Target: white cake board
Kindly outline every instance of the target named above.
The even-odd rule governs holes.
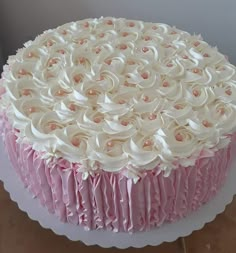
[[[226,183],[214,199],[193,213],[177,222],[169,224],[165,224],[160,228],[145,232],[140,232],[132,234],[122,233],[113,233],[109,231],[85,231],[82,227],[60,222],[54,215],[48,213],[47,209],[41,206],[37,199],[33,199],[30,193],[24,188],[22,183],[9,163],[1,141],[0,146],[0,178],[4,183],[4,187],[10,194],[11,199],[16,202],[21,210],[27,213],[30,218],[39,222],[42,227],[53,230],[56,234],[65,236],[74,241],[81,241],[87,245],[98,245],[105,248],[112,247],[123,248],[133,247],[140,248],[149,245],[156,246],[164,242],[170,242],[175,240],[180,237],[184,237],[190,234],[195,230],[199,230],[208,222],[213,221],[216,215],[224,211],[226,205],[232,201],[234,194],[236,194],[236,185],[235,181],[236,177],[236,157],[235,155],[231,165],[232,167],[227,177]]]

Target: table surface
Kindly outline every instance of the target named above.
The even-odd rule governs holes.
[[[114,248],[108,249],[104,249],[97,246],[87,246],[80,242],[71,242],[66,237],[56,235],[50,230],[43,229],[38,222],[30,220],[26,213],[22,212],[14,202],[10,198],[8,193],[4,190],[2,182],[0,182],[0,253],[32,253],[50,253],[54,252],[61,253],[76,253],[82,250],[82,252],[92,252],[96,251],[96,253],[105,252],[120,252],[121,250]],[[193,232],[191,235],[185,238],[187,253],[207,253],[211,252],[218,253],[236,253],[236,196],[232,203],[226,207],[226,209],[223,214],[218,215],[214,221],[208,224],[201,230]],[[183,251],[180,240],[170,243],[164,243],[156,247],[149,246],[142,249],[134,249],[132,248],[123,250],[123,252],[127,252],[170,253],[183,253]]]

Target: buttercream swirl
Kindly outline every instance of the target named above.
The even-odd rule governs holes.
[[[18,140],[31,144],[35,150],[42,152],[45,158],[62,157],[71,162],[78,162],[86,173],[96,170],[120,171],[137,179],[140,170],[148,170],[158,166],[168,176],[171,171],[179,165],[187,166],[192,165],[203,152],[210,154],[228,143],[230,136],[236,129],[236,68],[215,48],[210,47],[200,36],[195,36],[165,24],[144,22],[140,21],[104,17],[97,19],[89,19],[69,23],[52,30],[48,30],[34,40],[24,44],[24,48],[20,49],[15,56],[10,56],[4,70],[0,84],[1,96],[0,102],[1,110],[6,111],[10,121],[17,130]]]

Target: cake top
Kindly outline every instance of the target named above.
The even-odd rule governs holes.
[[[212,156],[214,152],[228,144],[230,140],[230,134],[235,131],[236,121],[236,70],[223,55],[203,41],[200,36],[192,36],[188,33],[164,24],[112,18],[102,18],[98,19],[90,19],[69,23],[52,30],[48,30],[34,40],[26,43],[24,48],[19,50],[15,56],[10,56],[3,73],[1,87],[7,91],[2,96],[1,107],[17,131],[18,141],[28,143],[46,159],[63,157],[73,163],[79,162],[81,171],[90,172],[100,169],[113,172],[121,171],[131,177],[137,177],[142,170],[153,169],[164,170],[166,175],[173,169],[180,165],[185,166],[193,165],[200,156]]]

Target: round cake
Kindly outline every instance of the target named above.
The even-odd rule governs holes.
[[[17,174],[29,191],[52,213],[59,217],[61,221],[80,225],[87,229],[100,229],[129,232],[143,231],[160,226],[165,222],[173,222],[185,216],[213,198],[224,182],[231,156],[231,144],[234,140],[236,128],[236,68],[215,48],[211,47],[199,37],[164,24],[103,17],[98,19],[90,19],[69,23],[45,32],[34,40],[26,43],[14,56],[10,56],[4,68],[0,85],[1,132],[8,156]]]

